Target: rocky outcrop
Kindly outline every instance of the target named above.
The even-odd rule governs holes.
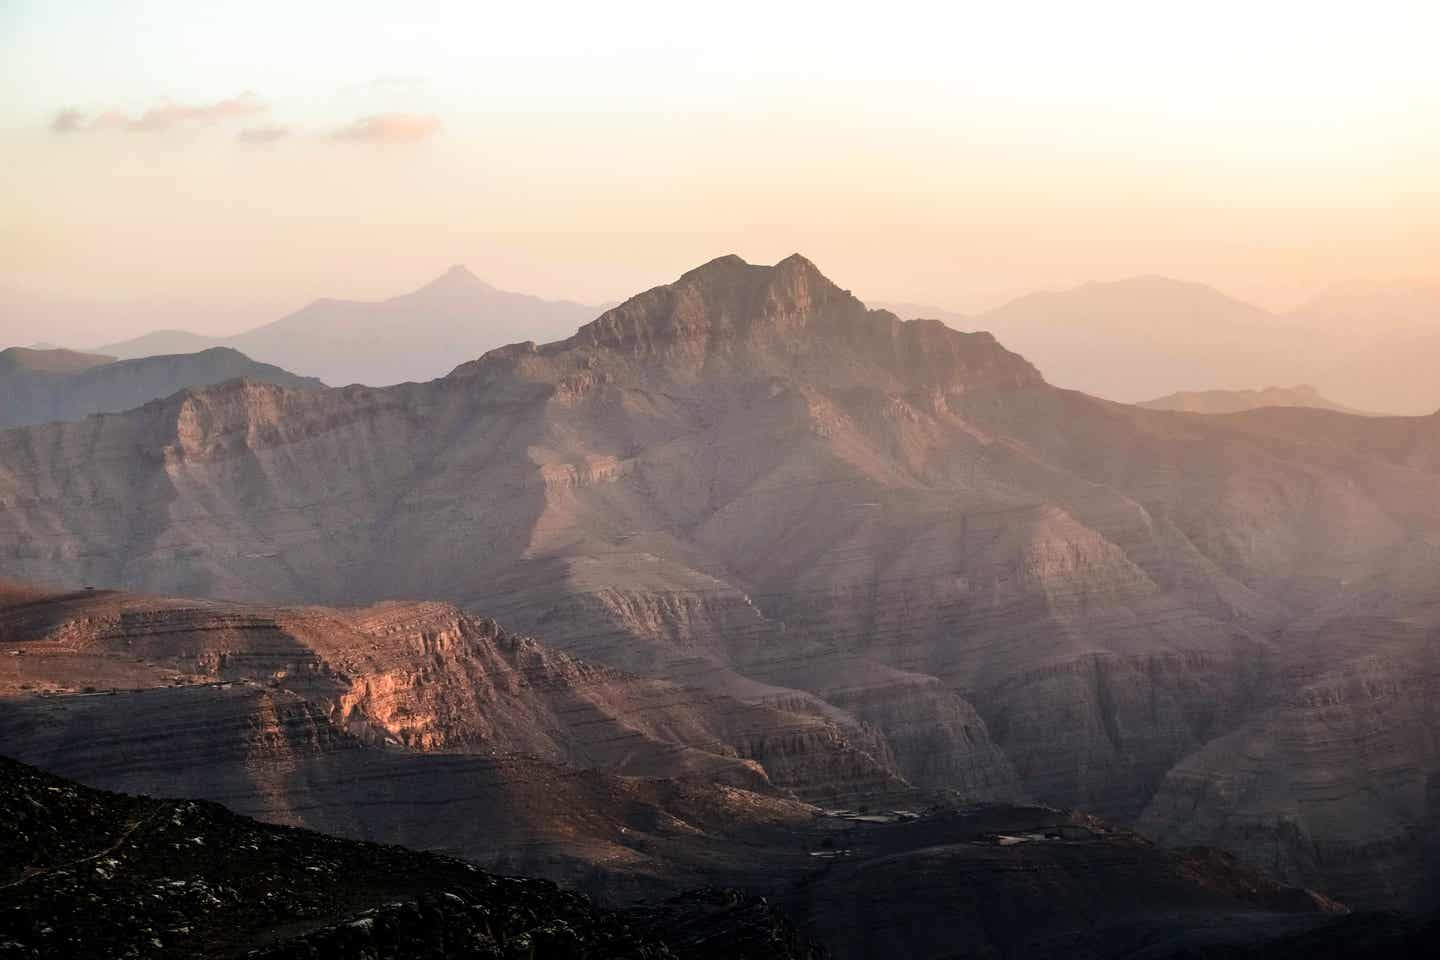
[[[869,311],[857,298],[833,284],[808,260],[796,253],[771,267],[748,264],[735,255],[721,257],[682,276],[676,282],[636,296],[581,328],[574,338],[543,350],[544,357],[558,359],[578,348],[599,350],[669,378],[714,377],[716,373],[800,377],[833,389],[862,388],[949,393],[997,386],[1018,387],[1043,382],[1032,366],[1000,346],[990,334],[960,334],[935,321],[902,321],[886,311]],[[864,356],[865,364],[842,362]]]
[[[1334,661],[1295,659],[1293,688],[1277,692],[1272,704],[1236,730],[1209,743],[1170,770],[1139,820],[1140,828],[1168,842],[1221,844],[1280,878],[1340,893],[1356,906],[1434,908],[1440,869],[1434,832],[1440,824],[1440,754],[1436,737],[1440,718],[1440,634],[1412,623],[1377,620],[1330,621],[1319,635],[1295,641],[1304,650],[1326,649]]]
[[[597,908],[587,898],[544,881],[493,876],[457,859],[258,824],[210,803],[133,797],[91,790],[0,757],[0,954],[8,958],[96,955],[186,957],[241,955],[281,959],[321,956],[382,956],[421,960],[481,956],[672,958],[694,957],[814,958],[823,955],[762,901],[707,892],[638,918]]]
[[[206,766],[253,772],[256,750],[290,762],[343,741],[422,752],[524,755],[555,763],[634,776],[688,777],[842,803],[910,791],[887,756],[876,757],[851,742],[837,722],[810,712],[793,712],[584,663],[442,603],[389,603],[356,611],[268,608],[218,603],[200,604],[89,591],[73,594],[23,596],[0,609],[0,627],[15,646],[12,677],[0,689],[15,695],[115,690],[109,697],[18,701],[4,739],[22,756],[45,759],[83,780],[148,791],[163,779],[131,763],[123,781],[105,780],[111,762],[142,748],[157,726],[169,730],[175,777],[199,777],[194,795],[211,796],[219,775]],[[75,726],[103,725],[122,744],[76,733]],[[267,786],[259,791],[281,805],[265,814],[279,817],[289,805]],[[142,721],[147,706],[163,712]],[[180,750],[193,736],[194,752]]]
[[[814,809],[761,784],[762,792],[725,786],[708,775],[664,779],[624,777],[519,755],[419,752],[369,743],[336,727],[300,697],[237,681],[223,688],[195,686],[14,701],[0,703],[0,745],[24,759],[92,785],[154,795],[183,796],[220,802],[237,812],[270,822],[459,855],[504,871],[537,874],[618,897],[673,893],[688,886],[724,881],[748,869],[749,860],[776,841],[776,831],[809,821]]]

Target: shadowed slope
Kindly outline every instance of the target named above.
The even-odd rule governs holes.
[[[14,348],[0,353],[0,428],[47,422],[80,420],[92,414],[127,410],[157,398],[167,397],[186,387],[203,387],[242,377],[300,390],[314,390],[324,386],[317,379],[297,376],[275,366],[255,362],[234,349],[216,348],[193,354],[148,357],[115,362],[113,358],[58,351],[37,351]]]
[[[382,955],[430,960],[466,956],[604,957],[653,958],[732,956],[809,958],[821,956],[764,903],[733,895],[729,901],[680,902],[649,922],[597,908],[584,897],[539,880],[493,876],[457,859],[255,823],[210,803],[133,797],[91,790],[0,757],[0,891],[0,930],[7,956],[108,955],[289,957]],[[698,919],[708,920],[709,937],[699,938],[688,928]]]

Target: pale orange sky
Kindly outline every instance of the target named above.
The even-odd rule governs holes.
[[[502,288],[595,302],[621,298],[727,251],[764,263],[800,250],[858,295],[973,310],[1027,289],[1153,272],[1206,282],[1270,306],[1286,306],[1332,281],[1440,275],[1440,3],[1165,3],[869,5],[861,13],[837,6],[604,4],[521,11],[482,5],[292,4],[247,3],[219,13],[180,3],[12,3],[0,3],[0,285],[81,298],[185,298],[206,304],[299,303],[316,296],[380,297],[409,290],[458,261]]]

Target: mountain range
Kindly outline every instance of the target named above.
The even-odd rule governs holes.
[[[993,309],[965,314],[908,302],[881,304],[901,317],[937,319],[960,330],[989,331],[1037,364],[1053,383],[1122,402],[1141,402],[1174,392],[1252,390],[1265,383],[1307,382],[1345,409],[1421,415],[1440,408],[1440,390],[1428,374],[1440,356],[1440,288],[1426,283],[1337,284],[1290,311],[1272,312],[1228,296],[1208,286],[1154,275],[1026,294]],[[278,320],[230,337],[216,337],[172,327],[96,348],[96,352],[128,359],[193,352],[228,345],[260,360],[337,384],[382,385],[440,377],[459,363],[510,342],[564,338],[601,311],[596,308],[497,290],[458,265],[417,291],[379,302],[321,299]],[[46,305],[29,298],[4,305],[18,317],[46,316]],[[171,304],[149,311],[162,322],[207,308]],[[118,308],[133,326],[146,307],[134,304]],[[86,317],[103,309],[86,305]]]
[[[195,353],[117,361],[114,357],[56,349],[45,350],[10,348],[0,352],[0,428],[65,420],[79,420],[96,413],[123,411],[172,394],[188,386],[206,386],[241,377],[300,390],[315,390],[324,386],[316,379],[294,375],[278,367],[256,362],[231,348],[211,348]]]
[[[598,313],[594,308],[566,301],[552,301],[495,289],[458,264],[419,290],[382,301],[320,299],[276,321],[230,337],[211,338],[179,330],[163,330],[99,348],[99,352],[125,358],[195,351],[215,346],[230,346],[257,360],[312,375],[332,385],[352,384],[383,385],[432,379],[493,348],[519,340],[564,338]]]
[[[1210,414],[1227,414],[1267,407],[1304,407],[1360,415],[1365,413],[1341,406],[1322,396],[1317,389],[1309,385],[1299,385],[1294,387],[1270,387],[1259,390],[1234,390],[1184,391],[1171,394],[1137,404],[1148,409],[1165,410]]]
[[[1206,285],[1151,275],[1025,295],[994,309],[965,316],[909,304],[895,304],[894,311],[908,318],[932,316],[963,330],[987,330],[1035,363],[1052,383],[1114,400],[1137,403],[1174,393],[1253,390],[1265,383],[1308,383],[1343,409],[1422,415],[1440,409],[1440,389],[1430,371],[1440,359],[1440,288],[1421,283],[1340,286],[1327,290],[1291,311],[1272,312],[1226,295]]]
[[[561,342],[504,346],[429,382],[305,392],[245,380],[183,392],[116,417],[0,432],[0,565],[26,580],[258,603],[348,605],[431,597],[538,637],[551,653],[714,698],[731,718],[762,709],[809,719],[783,779],[720,719],[667,721],[667,736],[641,736],[633,762],[656,762],[663,743],[743,791],[748,760],[799,802],[898,802],[909,791],[1084,809],[1170,843],[1217,845],[1282,879],[1358,906],[1423,906],[1436,896],[1440,782],[1436,582],[1440,529],[1440,418],[1368,417],[1292,406],[1208,418],[1123,405],[1057,387],[994,337],[870,310],[798,255],[768,267],[725,256],[609,310]],[[56,727],[22,691],[1,748],[50,764],[74,748],[62,732],[108,729],[95,714]],[[401,699],[389,721],[418,739],[459,707]],[[276,780],[270,802],[282,806],[328,779]],[[421,629],[427,684],[443,672],[444,651]],[[232,694],[239,717],[253,716],[265,685]],[[332,718],[343,693],[296,706]],[[576,763],[529,744],[544,763]],[[596,752],[596,777],[619,761]],[[445,775],[424,789],[464,789]],[[383,651],[360,674],[384,673]],[[350,691],[378,706],[390,695]],[[451,822],[423,825],[455,836]]]

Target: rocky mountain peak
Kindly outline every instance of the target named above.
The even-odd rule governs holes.
[[[585,346],[615,352],[632,360],[691,372],[717,359],[752,372],[800,375],[828,385],[875,385],[890,389],[964,389],[978,382],[1020,385],[1042,382],[1039,374],[1024,359],[1003,349],[990,335],[961,333],[938,322],[903,321],[887,311],[871,309],[825,276],[811,261],[797,252],[773,265],[753,265],[734,255],[722,256],[682,275],[676,282],[643,292],[602,315],[554,351]]]
[[[735,255],[723,256],[685,273],[676,282],[638,294],[579,330],[576,340],[582,344],[606,347],[640,355],[666,353],[687,345],[716,347],[770,333],[795,333],[807,327],[825,307],[864,313],[864,306],[830,282],[805,258],[796,254],[772,266],[752,265]]]

